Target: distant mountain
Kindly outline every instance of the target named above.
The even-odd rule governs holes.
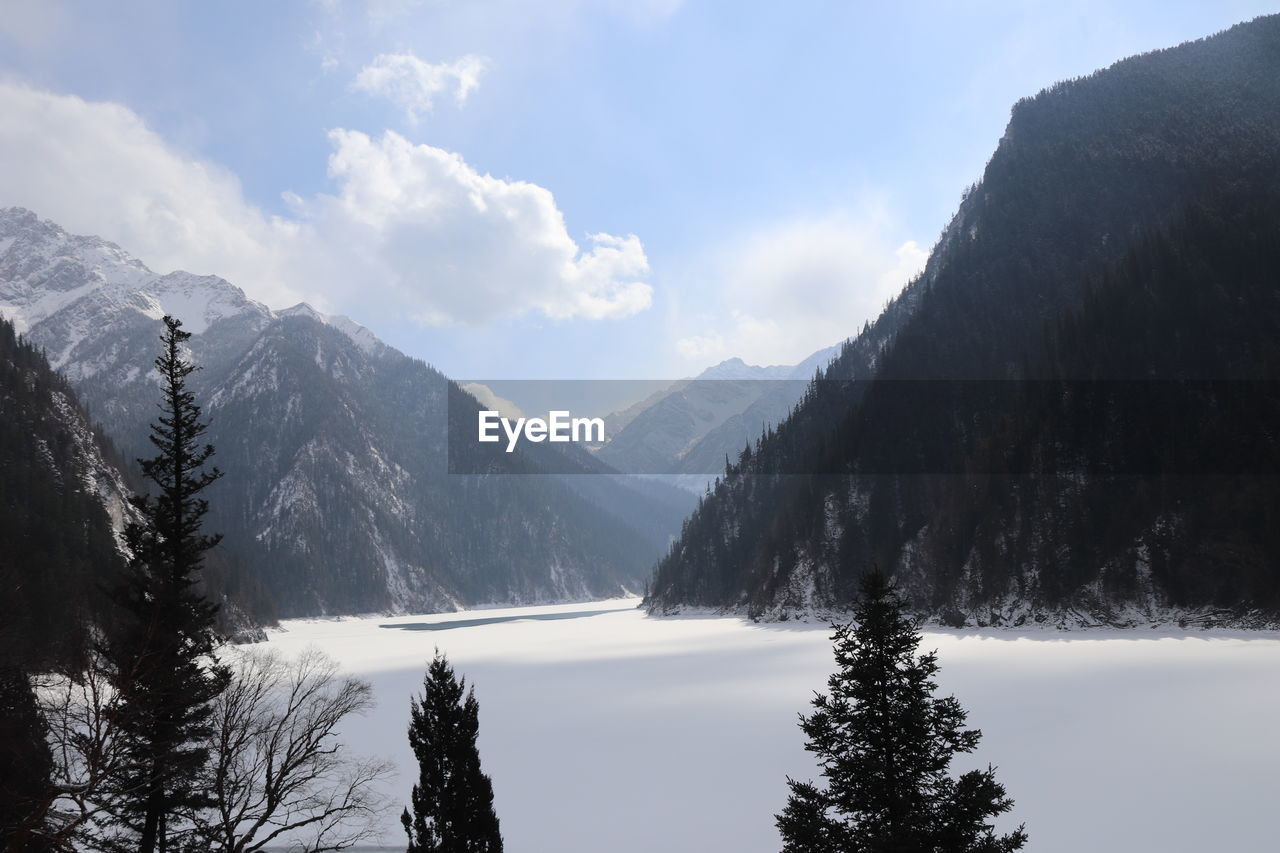
[[[445,463],[448,407],[476,404],[434,368],[400,353],[348,318],[326,316],[303,304],[275,313],[220,277],[154,273],[118,247],[97,238],[75,236],[23,209],[0,210],[0,308],[72,383],[85,403],[128,457],[147,455],[146,425],[154,415],[156,386],[150,370],[164,313],[182,318],[199,370],[191,384],[211,423],[209,434],[226,477],[210,490],[210,527],[226,534],[220,552],[233,576],[262,584],[280,616],[394,610],[434,610],[479,603],[514,603],[604,596],[639,589],[644,573],[675,532],[689,504],[680,492],[611,477],[565,478],[537,474],[600,465],[589,458],[543,468],[526,452],[504,456],[483,476],[450,476]]]
[[[969,189],[925,268],[878,320],[850,341],[789,417],[737,461],[728,477],[702,503],[656,571],[648,606],[660,611],[690,605],[737,608],[771,617],[846,607],[860,575],[874,563],[892,572],[921,614],[949,624],[1131,624],[1172,621],[1258,625],[1280,623],[1278,443],[1273,427],[1280,419],[1280,309],[1276,271],[1280,265],[1280,18],[1273,15],[1179,47],[1135,57],[1020,101],[980,183]]]
[[[754,366],[735,357],[708,368],[692,380],[679,380],[629,408],[606,418],[606,434],[610,440],[598,450],[599,458],[623,472],[682,475],[676,481],[697,493],[724,470],[726,459],[736,459],[744,447],[785,418],[804,393],[809,381],[838,354],[838,345],[818,351],[797,365]]]
[[[760,366],[747,364],[740,358],[734,357],[708,368],[698,375],[695,379],[708,380],[811,380],[817,371],[824,368],[839,354],[841,345],[837,344],[817,351],[795,365],[782,365]]]

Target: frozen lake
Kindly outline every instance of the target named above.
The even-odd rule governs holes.
[[[359,752],[392,758],[402,768],[394,793],[405,803],[417,771],[405,737],[409,697],[419,691],[426,663],[437,645],[476,689],[481,715],[480,749],[485,770],[492,776],[506,847],[512,853],[767,853],[780,849],[772,817],[786,802],[786,775],[812,779],[816,774],[795,719],[833,669],[827,628],[820,624],[757,625],[732,617],[651,618],[623,600],[437,615],[287,622],[269,642],[289,654],[313,643],[373,684],[379,706],[347,727],[347,738]],[[939,650],[942,691],[955,694],[984,736],[980,754],[960,759],[957,771],[992,763],[1016,802],[1012,822],[1026,821],[1031,849],[1042,852],[1275,850],[1273,813],[1280,790],[1280,635],[1236,632],[1058,632],[926,633],[925,646]],[[398,823],[389,824],[385,842],[403,851],[404,837]]]

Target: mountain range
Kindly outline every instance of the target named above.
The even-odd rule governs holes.
[[[811,379],[838,354],[839,345],[822,349],[795,365],[755,366],[735,357],[712,366],[692,379],[675,381],[631,406],[605,418],[608,441],[597,450],[598,457],[622,472],[651,475],[676,475],[673,481],[699,494],[724,470],[725,464],[769,428],[781,422],[802,397]]]
[[[794,366],[755,367],[733,358],[687,380],[664,384],[606,419],[608,441],[592,449],[528,443],[512,454],[448,438],[473,428],[480,401],[435,369],[392,348],[358,323],[302,305],[274,311],[218,276],[154,272],[114,243],[68,232],[22,208],[0,209],[0,402],[4,416],[0,576],[14,609],[4,622],[20,639],[85,625],[77,614],[95,605],[91,594],[60,602],[59,590],[88,588],[119,564],[134,457],[150,455],[146,427],[156,414],[157,386],[150,369],[165,314],[182,319],[199,371],[191,378],[225,477],[211,490],[209,526],[226,536],[211,558],[205,582],[236,630],[283,616],[422,610],[602,597],[648,588],[647,606],[659,613],[696,605],[772,618],[845,609],[869,566],[887,568],[920,615],[950,625],[1280,624],[1280,489],[1280,392],[1280,281],[1280,15],[1173,48],[1142,55],[1019,101],[981,180],[966,191],[922,272],[859,334]]]
[[[198,370],[190,383],[210,422],[209,434],[225,477],[212,489],[209,525],[225,535],[220,553],[248,611],[283,616],[402,610],[437,610],[482,603],[519,603],[609,596],[639,589],[654,560],[677,530],[691,499],[681,491],[627,478],[550,476],[541,471],[608,471],[584,452],[547,447],[498,459],[482,476],[449,475],[446,443],[450,404],[460,413],[477,403],[433,367],[402,354],[347,318],[324,315],[304,304],[274,312],[222,278],[178,272],[158,275],[118,246],[97,238],[74,235],[24,209],[0,210],[0,311],[28,341],[41,349],[127,459],[150,454],[145,429],[155,413],[157,387],[150,370],[164,314],[182,319]]]

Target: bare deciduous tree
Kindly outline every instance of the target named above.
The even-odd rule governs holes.
[[[115,694],[109,683],[104,663],[99,652],[91,651],[85,669],[71,674],[52,674],[37,677],[37,694],[48,729],[48,737],[53,760],[50,789],[35,818],[44,824],[47,839],[56,849],[109,849],[112,844],[116,797],[108,791],[108,781],[125,775],[128,758],[123,749],[115,722]]]
[[[369,684],[341,673],[333,660],[313,648],[292,661],[274,651],[232,649],[226,657],[233,670],[230,685],[215,703],[206,786],[217,806],[174,815],[205,849],[227,853],[253,853],[273,844],[306,853],[344,850],[376,836],[391,802],[380,789],[393,770],[389,762],[352,756],[338,738],[338,726],[346,717],[368,711],[374,704]],[[41,835],[57,849],[111,851],[121,847],[114,816],[117,804],[111,783],[126,773],[127,754],[120,745],[114,721],[115,696],[95,655],[86,671],[71,676],[42,676],[37,692],[48,727],[53,760],[52,788],[33,819],[41,822]]]
[[[214,732],[210,745],[210,792],[218,806],[188,815],[211,850],[227,853],[254,853],[269,844],[290,843],[294,849],[314,853],[346,849],[377,834],[388,801],[378,788],[393,770],[390,762],[352,757],[337,737],[338,724],[351,715],[364,713],[374,704],[368,683],[340,673],[334,661],[313,648],[291,661],[272,651],[251,650],[233,652],[231,684],[214,703]]]

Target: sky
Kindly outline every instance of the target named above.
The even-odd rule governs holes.
[[[732,356],[757,364],[791,364],[858,331],[920,269],[967,186],[979,179],[1017,99],[1130,55],[1201,37],[1275,9],[1247,0],[1132,2],[706,2],[679,0],[336,0],[199,3],[0,0],[0,206],[25,206],[71,230],[112,239],[156,270],[219,274],[275,309],[302,302],[361,321],[390,344],[461,379],[652,379],[685,376]]]

